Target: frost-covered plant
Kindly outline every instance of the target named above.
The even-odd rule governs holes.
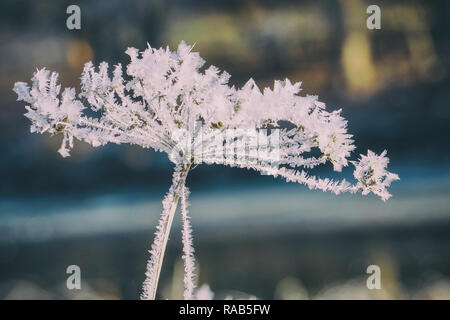
[[[31,89],[26,83],[17,82],[14,87],[19,99],[28,103],[26,116],[31,120],[31,132],[57,134],[62,134],[63,138],[59,153],[64,157],[68,157],[75,138],[96,147],[110,143],[129,143],[167,153],[175,166],[171,186],[162,203],[163,208],[150,254],[142,295],[142,299],[154,299],[166,246],[174,215],[179,201],[181,207],[183,251],[185,267],[185,299],[194,298],[194,253],[188,209],[188,190],[185,184],[186,178],[193,165],[205,162],[251,169],[305,185],[312,189],[318,189],[339,194],[345,192],[367,194],[371,192],[385,200],[391,196],[386,189],[398,176],[386,170],[388,159],[384,151],[380,156],[370,151],[356,162],[347,160],[354,149],[352,137],[347,131],[347,123],[341,115],[341,110],[328,112],[316,96],[300,96],[300,83],[292,84],[289,80],[275,81],[273,89],[267,88],[261,91],[251,78],[241,89],[228,86],[229,74],[213,66],[203,68],[204,60],[182,41],[177,50],[147,48],[142,52],[130,47],[126,52],[131,59],[124,75],[121,64],[116,65],[110,77],[106,61],[100,64],[97,71],[90,61],[85,65],[81,78],[81,93],[76,95],[74,88],[67,88],[60,94],[61,88],[57,83],[58,74],[45,69],[37,70],[33,76]],[[311,176],[305,170],[331,162],[335,171],[339,171],[350,163],[354,165],[355,183]],[[257,135],[250,137],[244,133],[260,129],[271,130],[270,138],[276,137],[278,150],[275,168],[270,140]],[[230,156],[240,142],[246,157]],[[226,157],[216,156],[223,151]]]

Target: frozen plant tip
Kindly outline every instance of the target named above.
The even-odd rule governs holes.
[[[171,186],[162,203],[162,211],[150,253],[142,295],[142,299],[155,299],[163,259],[173,219],[179,202],[181,202],[183,257],[185,265],[185,299],[194,299],[194,254],[191,228],[187,207],[188,190],[185,183],[189,171],[199,163],[218,164],[251,169],[305,185],[312,189],[318,189],[338,194],[345,192],[366,194],[373,193],[386,201],[390,196],[387,188],[398,176],[386,170],[388,159],[385,151],[379,156],[369,150],[367,155],[361,155],[359,161],[349,161],[350,154],[355,149],[351,135],[347,133],[347,123],[339,111],[327,111],[324,103],[318,101],[317,96],[299,96],[301,83],[291,83],[288,79],[275,82],[273,88],[260,89],[251,78],[241,89],[228,85],[229,74],[213,66],[203,69],[204,61],[187,43],[181,42],[177,50],[147,48],[142,52],[130,47],[126,52],[131,60],[124,75],[121,64],[116,65],[110,75],[107,62],[102,62],[96,69],[90,61],[85,65],[81,78],[81,92],[77,95],[72,87],[61,92],[57,73],[43,69],[35,71],[30,88],[25,82],[17,82],[14,87],[19,99],[27,102],[26,115],[31,121],[31,132],[61,134],[63,138],[59,153],[64,157],[69,156],[75,139],[86,142],[95,147],[111,143],[129,143],[167,153],[175,166]],[[354,166],[355,183],[312,176],[307,174],[307,170],[329,162],[337,172],[350,163]]]

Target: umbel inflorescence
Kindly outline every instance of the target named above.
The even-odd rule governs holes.
[[[317,96],[299,96],[301,83],[292,84],[289,80],[275,81],[273,89],[267,88],[261,91],[251,78],[242,88],[228,86],[229,74],[213,66],[203,68],[205,61],[183,41],[176,50],[148,48],[142,52],[130,47],[126,52],[131,60],[124,73],[119,63],[109,75],[107,62],[102,62],[96,70],[91,62],[86,63],[81,78],[81,92],[77,95],[74,88],[66,88],[61,92],[57,73],[45,69],[37,70],[33,76],[31,88],[25,82],[17,82],[14,87],[19,99],[28,103],[26,116],[31,120],[31,132],[57,134],[63,135],[60,155],[67,157],[75,139],[86,142],[95,147],[111,143],[129,143],[167,153],[171,161],[175,163],[172,184],[162,203],[163,208],[150,254],[142,295],[142,299],[154,299],[170,229],[179,201],[182,222],[183,258],[185,265],[185,299],[194,298],[195,263],[190,221],[187,207],[189,191],[185,184],[187,175],[194,165],[214,163],[251,169],[305,185],[312,189],[318,189],[338,194],[345,192],[366,194],[373,193],[385,201],[391,196],[386,188],[399,176],[386,170],[389,161],[385,151],[379,155],[370,151],[355,161],[349,161],[350,154],[355,149],[351,135],[347,133],[347,121],[340,115],[341,111],[327,111],[324,103],[318,101]],[[354,167],[354,183],[308,175],[307,170],[330,162],[336,172],[351,163]]]

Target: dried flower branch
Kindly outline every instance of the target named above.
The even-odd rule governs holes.
[[[358,161],[349,161],[350,154],[355,149],[351,135],[347,133],[347,123],[340,114],[340,110],[329,112],[316,96],[299,96],[301,82],[292,84],[289,80],[275,81],[273,89],[265,88],[262,92],[251,78],[240,90],[228,85],[229,75],[213,66],[201,71],[205,61],[183,41],[175,52],[165,49],[148,48],[141,53],[131,47],[125,52],[132,58],[123,75],[121,64],[116,65],[110,78],[107,63],[101,62],[97,72],[91,62],[85,65],[81,78],[81,92],[77,97],[73,88],[67,88],[60,95],[61,87],[57,84],[58,74],[44,69],[38,70],[33,76],[31,89],[26,83],[17,82],[14,87],[19,99],[28,103],[26,116],[31,120],[31,132],[57,134],[64,135],[59,153],[64,157],[70,156],[74,138],[88,143],[95,147],[109,143],[129,143],[167,153],[175,166],[171,188],[163,201],[163,208],[150,254],[142,295],[143,299],[155,299],[165,249],[174,215],[180,198],[183,227],[183,257],[185,264],[185,299],[194,297],[194,251],[192,245],[192,234],[188,216],[186,178],[193,164],[213,163],[251,169],[306,185],[311,189],[317,189],[338,194],[345,192],[366,194],[373,193],[385,201],[391,196],[387,190],[392,181],[399,180],[398,176],[385,170],[389,161],[385,150],[380,156],[370,151]],[[354,165],[355,184],[307,175],[306,170],[331,162],[335,171],[341,171],[349,162]]]

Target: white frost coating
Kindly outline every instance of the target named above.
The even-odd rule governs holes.
[[[208,284],[204,284],[196,290],[195,299],[196,300],[213,300],[214,296],[214,292],[211,290],[209,285]]]
[[[187,187],[183,186],[181,192],[181,207],[182,223],[183,227],[182,232],[183,252],[184,268],[185,272],[184,277],[184,286],[185,284],[184,299],[187,300],[192,300],[195,287],[195,263],[193,243],[192,236],[192,230],[188,211],[187,207],[189,205],[187,201],[189,195],[189,191]]]
[[[371,151],[369,149],[367,156],[361,155],[360,161],[351,162],[355,165],[354,176],[358,181],[356,188],[361,191],[364,196],[371,192],[381,197],[384,202],[392,196],[387,192],[386,187],[390,186],[391,182],[399,179],[398,175],[391,173],[386,170],[389,160],[386,156],[387,150],[383,151],[380,156]]]
[[[157,226],[154,241],[149,251],[150,255],[150,259],[148,261],[145,275],[146,277],[143,284],[143,291],[141,297],[143,300],[154,299],[156,295],[156,291],[164,253],[173,217],[174,212],[176,208],[179,196],[180,195],[176,195],[182,174],[180,167],[176,166],[173,176],[172,184],[162,203],[163,209]]]
[[[115,66],[111,77],[108,72],[108,63],[102,62],[96,70],[91,62],[86,63],[81,78],[81,93],[77,96],[74,89],[68,88],[61,93],[61,87],[57,84],[58,74],[45,69],[37,70],[33,75],[31,88],[25,82],[17,82],[13,88],[19,99],[28,103],[26,115],[31,121],[31,132],[57,134],[62,133],[63,139],[59,153],[64,157],[70,156],[74,138],[88,143],[95,147],[110,143],[129,143],[167,153],[176,166],[172,185],[163,202],[163,209],[147,268],[147,278],[144,284],[143,298],[154,299],[163,256],[173,216],[180,196],[182,197],[183,237],[186,275],[185,280],[185,297],[192,298],[194,270],[193,249],[191,245],[191,233],[185,201],[188,192],[184,187],[185,179],[192,164],[214,163],[256,170],[316,189],[338,194],[344,192],[368,194],[373,193],[385,201],[391,196],[387,189],[399,176],[386,170],[389,161],[385,151],[378,156],[370,150],[357,161],[349,161],[350,153],[355,149],[351,135],[347,131],[347,122],[341,115],[341,111],[327,111],[324,104],[315,96],[299,96],[301,83],[291,83],[288,79],[274,82],[274,87],[260,90],[252,78],[241,88],[229,87],[228,82],[230,75],[213,66],[200,71],[205,62],[196,52],[192,52],[193,47],[181,42],[176,50],[148,48],[142,52],[130,47],[126,52],[131,58],[124,75],[121,64]],[[249,158],[229,158],[217,157],[218,145],[225,151],[232,151],[234,147],[224,140],[226,130],[236,130],[236,144],[245,138],[255,141],[255,137],[249,137],[241,134],[261,129],[276,129],[279,150],[276,168],[265,165],[273,160],[270,155],[258,154],[255,159],[255,149],[249,148]],[[328,163],[332,163],[334,171],[341,171],[349,162],[354,165],[354,184],[343,180],[334,181],[309,175],[306,170]],[[179,148],[180,137],[187,137],[190,144],[187,148]],[[180,129],[190,134],[174,135]],[[201,131],[195,128],[199,122],[202,126]],[[193,150],[192,156],[187,154],[186,150]]]

